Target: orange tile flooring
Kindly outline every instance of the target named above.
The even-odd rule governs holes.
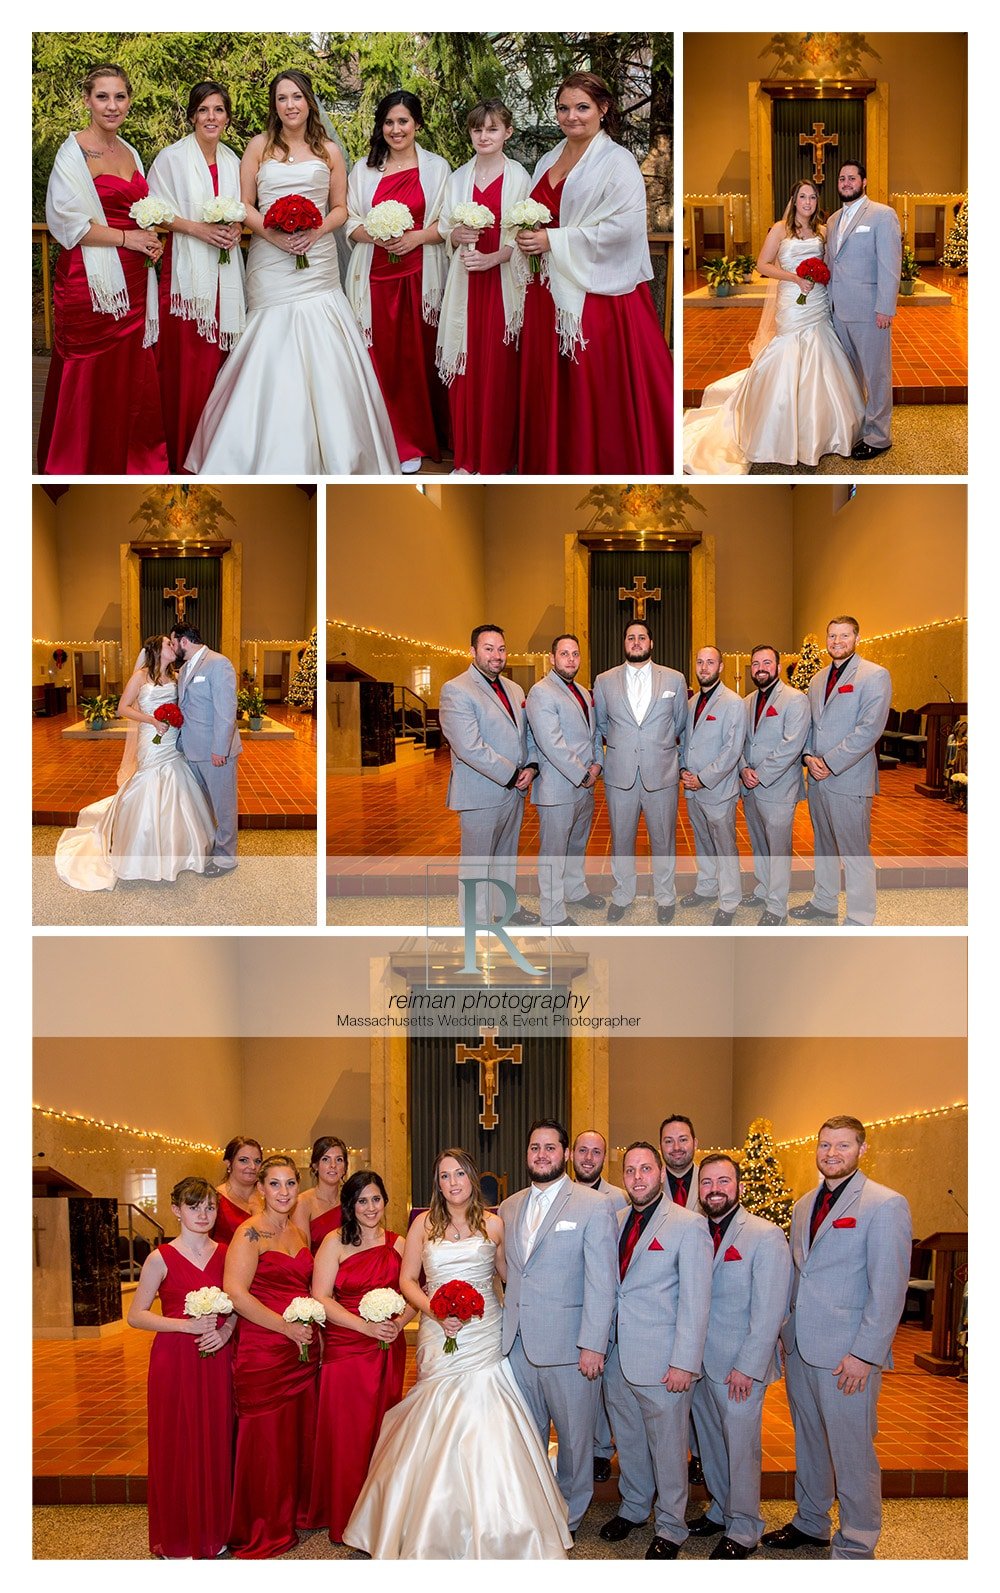
[[[266,829],[316,829],[316,717],[302,715],[281,704],[268,704],[268,715],[294,730],[294,741],[244,741],[239,774],[239,823],[241,828]],[[60,733],[71,721],[67,715],[32,720],[32,822],[41,825],[75,826],[79,809],[114,792],[116,772],[122,755],[122,740],[87,740],[68,747]]]
[[[367,896],[420,893],[425,889],[425,861],[456,859],[459,849],[459,817],[445,806],[450,760],[449,753],[442,748],[429,760],[370,775],[332,776],[328,781],[327,810],[328,895]],[[966,815],[944,801],[922,797],[914,788],[924,775],[923,768],[902,764],[881,774],[881,794],[873,800],[872,851],[878,862],[880,888],[963,887],[967,884]],[[593,891],[610,882],[611,835],[603,789],[598,783],[595,819],[588,846],[588,880]],[[793,890],[812,887],[812,832],[806,803],[799,804],[793,834]],[[535,807],[527,803],[518,846],[526,867],[522,888],[534,891],[533,868],[527,865],[538,853],[538,822]],[[680,882],[689,890],[694,866],[693,836],[683,800],[678,815],[677,846]],[[740,803],[736,812],[739,851],[749,867],[751,849]],[[442,866],[430,889],[446,893],[454,889],[454,871]],[[637,855],[649,857],[645,828],[641,823]],[[649,877],[640,867],[639,891],[649,890]]]
[[[895,404],[966,403],[968,399],[967,278],[937,267],[923,267],[921,279],[952,294],[951,306],[922,309],[902,301],[893,326],[893,397]],[[720,310],[685,307],[683,326],[684,376],[684,408],[699,405],[706,385],[750,364],[748,345],[756,331],[760,315],[759,307],[740,308],[738,301]],[[685,293],[705,284],[702,274],[686,273],[684,284]]]
[[[145,1385],[152,1335],[126,1327],[122,1333],[100,1340],[34,1342],[34,1428],[33,1485],[36,1504],[144,1502],[146,1495]],[[967,1492],[967,1387],[953,1378],[932,1376],[914,1365],[914,1353],[929,1346],[930,1334],[909,1323],[899,1328],[894,1345],[895,1372],[885,1375],[880,1403],[877,1446],[886,1496],[964,1496]],[[793,1497],[794,1441],[783,1381],[769,1389],[765,1404],[763,1444],[764,1494],[770,1498]],[[414,1351],[408,1347],[406,1389],[415,1377]]]

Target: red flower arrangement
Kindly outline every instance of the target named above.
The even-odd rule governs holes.
[[[322,225],[323,217],[313,202],[302,196],[293,194],[280,197],[268,209],[264,217],[264,228],[278,230],[289,234],[317,230]],[[308,256],[300,253],[296,258],[296,269],[303,269],[309,266]]]
[[[827,285],[830,280],[830,270],[823,260],[816,256],[812,256],[801,262],[796,269],[796,275],[803,279],[807,279],[819,285]],[[797,297],[796,303],[802,305],[806,303],[807,295],[803,293]]]
[[[429,1301],[434,1317],[442,1321],[449,1317],[456,1317],[464,1323],[474,1318],[482,1318],[484,1311],[484,1300],[482,1295],[470,1285],[460,1280],[453,1280],[440,1286]],[[445,1337],[444,1354],[454,1353],[457,1347],[457,1340],[453,1337]]]
[[[166,727],[169,726],[178,729],[184,724],[184,717],[179,707],[174,703],[168,702],[161,705],[154,710],[152,717]],[[157,732],[152,739],[153,744],[160,744],[162,740],[162,732]]]

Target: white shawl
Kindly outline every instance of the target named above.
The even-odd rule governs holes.
[[[355,242],[352,247],[345,288],[367,345],[371,347],[372,329],[370,274],[375,245]],[[361,158],[352,169],[348,181],[346,233],[349,237],[364,221],[374,202],[375,191],[384,174]],[[424,229],[439,218],[450,169],[444,158],[425,150],[418,143],[417,150],[419,177],[425,200]],[[437,324],[445,277],[444,249],[437,244],[423,247],[422,268],[422,316],[429,325]]]
[[[547,278],[554,302],[561,354],[575,358],[575,350],[587,346],[580,329],[584,302],[587,293],[613,297],[626,295],[653,275],[647,240],[646,192],[643,177],[632,154],[601,131],[569,173],[562,188],[559,224],[548,231],[550,252],[542,257],[542,276]],[[532,185],[555,163],[565,146],[564,140],[540,159],[533,174]],[[527,273],[526,258],[517,251],[523,264],[518,270]]]
[[[78,246],[92,224],[107,226],[103,208],[83,152],[75,136],[71,133],[57,151],[46,194],[46,221],[51,234],[64,249]],[[94,312],[112,315],[116,319],[125,318],[130,308],[127,286],[117,248],[112,246],[83,245],[81,252]],[[147,274],[147,298],[143,347],[155,343],[158,333],[158,293],[156,273],[151,269]],[[141,159],[134,147],[121,140],[132,156],[139,173],[144,175]]]
[[[242,253],[238,245],[230,251],[230,263],[219,263],[219,248],[176,231],[172,234],[170,313],[186,320],[196,320],[198,335],[228,351],[238,341],[245,323],[244,271]],[[193,134],[162,150],[152,162],[148,180],[151,193],[165,200],[179,218],[201,221],[205,203],[215,197],[209,167]],[[240,200],[240,161],[233,151],[219,143],[217,157],[219,196]],[[219,307],[218,324],[216,318],[217,298]]]
[[[446,385],[465,372],[467,352],[468,273],[461,261],[460,250],[453,250],[442,303],[436,357],[439,374]],[[499,264],[505,328],[504,342],[509,343],[518,337],[523,323],[525,280],[514,273],[510,261]],[[451,218],[456,205],[470,201],[474,195],[476,156],[451,175],[447,184],[438,227],[450,251]],[[502,225],[502,215],[514,204],[530,193],[530,179],[522,165],[504,156],[500,211],[496,219]],[[501,245],[506,246],[513,241],[501,231]]]

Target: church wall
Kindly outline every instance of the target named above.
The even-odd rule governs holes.
[[[58,638],[62,633],[62,623],[57,550],[56,507],[42,487],[34,486],[32,490],[32,631],[34,635],[49,638]]]
[[[612,1178],[620,1184],[621,1150],[635,1139],[645,1139],[657,1145],[659,1124],[669,1112],[679,1111],[693,1119],[701,1146],[729,1142],[733,1080],[733,1041],[728,1037],[699,1039],[636,1039],[611,1042],[609,1082],[610,1110],[610,1144],[619,1152],[613,1156]]]
[[[591,507],[577,508],[587,486],[526,485],[514,484],[487,490],[486,529],[487,604],[492,618],[504,626],[509,650],[548,653],[552,639],[565,627],[565,534],[581,531],[593,514]]]
[[[33,1093],[38,1104],[184,1139],[222,1144],[234,1133],[243,1131],[242,1112],[243,1095],[241,1041],[235,1038],[201,1038],[193,1039],[108,1037],[38,1038],[35,1043]],[[146,1000],[155,999],[147,989]]]
[[[712,642],[726,652],[747,654],[756,643],[766,640],[785,650],[796,645],[792,622],[793,571],[792,506],[795,495],[784,485],[703,486],[699,483],[693,488],[696,499],[704,504],[707,514],[691,513],[692,521],[716,542],[716,637],[692,638],[696,647]],[[724,679],[735,688],[735,682],[727,672]]]
[[[296,1151],[308,1148],[320,1134],[335,1133],[350,1146],[352,1171],[362,1165],[371,1144],[370,1095],[370,1040],[366,1037],[338,1037],[334,1039],[257,1037],[243,1041],[244,1084],[247,1121],[259,1125],[253,1130],[265,1145]]]

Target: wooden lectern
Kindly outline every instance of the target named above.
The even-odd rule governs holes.
[[[957,1341],[963,1291],[967,1275],[968,1249],[968,1232],[938,1232],[921,1241],[917,1248],[932,1251],[934,1256],[934,1293],[930,1353],[916,1353],[914,1358],[917,1365],[936,1375],[955,1375],[963,1369]]]
[[[968,712],[967,702],[932,702],[923,704],[917,711],[926,721],[926,732],[927,738],[925,780],[915,786],[916,791],[928,798],[942,798],[946,791],[945,771],[947,738],[953,723]]]

